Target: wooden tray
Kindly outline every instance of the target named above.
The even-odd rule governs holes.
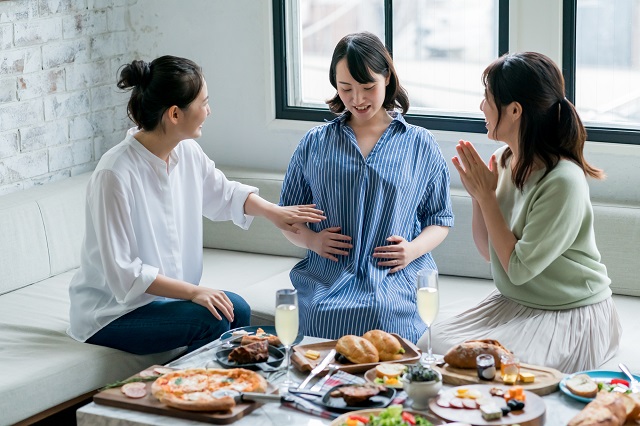
[[[544,402],[541,397],[529,391],[525,391],[526,398],[524,410],[516,412],[512,412],[507,415],[495,420],[487,420],[483,419],[480,409],[446,408],[437,405],[437,401],[438,397],[432,398],[429,403],[429,409],[439,417],[445,420],[466,423],[478,426],[491,425],[511,425],[518,424],[522,426],[544,426],[545,411],[546,411]],[[494,383],[489,385],[468,385],[463,387],[466,389],[475,389],[480,391],[487,397],[494,399],[498,407],[507,406],[503,397],[490,396],[489,389],[496,386]],[[455,394],[457,388],[453,388],[445,392]],[[511,386],[505,385],[500,385],[506,390]]]
[[[213,424],[230,424],[250,413],[263,404],[258,402],[244,403],[239,403],[231,410],[227,412],[197,412],[185,411],[165,406],[151,395],[151,384],[154,382],[146,382],[147,388],[147,394],[144,398],[135,399],[127,397],[122,393],[119,387],[105,390],[100,392],[93,397],[94,402],[98,404],[134,410],[152,414],[156,414]],[[269,384],[267,392],[272,393],[278,389]],[[148,367],[147,370],[152,369],[159,366]]]
[[[535,381],[532,383],[527,383],[517,382],[516,384],[531,392],[541,396],[549,394],[558,390],[559,381],[563,380],[564,374],[557,370],[550,368],[526,364],[520,364],[520,371],[535,374]],[[450,367],[447,363],[443,366],[435,366],[442,374],[444,383],[454,385],[481,384],[486,384],[494,386],[504,384],[499,374],[499,369],[494,381],[482,381],[478,378],[476,369],[462,369]]]
[[[324,359],[330,350],[335,348],[337,340],[305,345],[294,346],[291,360],[293,364],[299,371],[304,372],[310,371]],[[392,333],[400,342],[405,351],[401,359],[394,361],[386,361],[390,363],[401,363],[408,364],[419,360],[421,356],[421,351],[411,342],[396,334]],[[362,373],[384,362],[356,364],[342,364],[332,360],[332,364],[343,371],[351,373]],[[314,362],[303,356],[307,350],[314,350],[320,352],[320,357]],[[318,377],[325,375],[330,370],[328,366],[318,374]]]

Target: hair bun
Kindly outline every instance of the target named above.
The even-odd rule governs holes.
[[[120,73],[120,79],[117,84],[119,88],[123,89],[131,87],[140,87],[144,89],[150,81],[151,75],[151,67],[147,62],[140,60],[135,60],[128,64],[123,66]]]

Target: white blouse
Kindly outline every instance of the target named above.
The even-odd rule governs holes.
[[[80,267],[70,283],[70,326],[66,332],[73,338],[84,342],[103,327],[128,312],[161,298],[145,293],[158,274],[199,285],[202,273],[203,237],[202,216],[219,221],[231,220],[244,229],[248,228],[253,218],[244,214],[244,204],[250,193],[258,193],[257,188],[230,181],[219,171],[194,140],[182,140],[171,153],[168,164],[150,152],[133,137],[137,129],[131,129],[124,140],[102,156],[88,184],[86,196],[86,232],[82,247]]]

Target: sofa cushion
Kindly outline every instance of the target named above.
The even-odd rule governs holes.
[[[281,231],[270,222],[262,217],[257,217],[252,223],[249,230],[245,231],[229,222],[213,222],[204,218],[203,244],[204,248],[214,248],[284,256],[291,256],[300,258],[305,256],[306,250],[292,244],[283,236]],[[259,193],[262,198],[274,203],[278,203],[283,179],[282,174],[263,172],[244,171],[235,169],[231,171],[224,171],[228,179],[235,180],[259,188]]]
[[[636,296],[640,296],[640,280],[638,272],[638,265],[640,265],[640,251],[638,245],[640,245],[640,208],[628,206],[621,206],[594,204],[595,219],[594,224],[597,245],[602,257],[602,262],[606,265],[608,274],[611,280],[611,289],[616,294]]]
[[[162,364],[178,355],[178,350],[147,356],[136,356],[118,350],[77,342],[66,335],[69,308],[68,285],[74,271],[69,271],[29,286],[5,294],[0,297],[0,321],[1,326],[0,369],[0,409],[3,424],[11,424],[110,383],[123,379],[153,364]]]
[[[3,203],[3,207],[0,211],[0,233],[2,241],[0,245],[0,270],[2,274],[0,281],[0,295],[28,285],[32,283],[49,277],[50,271],[49,259],[45,229],[37,203],[33,201],[14,205]]]

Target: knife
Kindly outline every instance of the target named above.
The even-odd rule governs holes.
[[[213,392],[212,395],[216,398],[221,398],[227,396],[233,398],[236,403],[262,402],[266,403],[271,402],[285,402],[292,401],[292,399],[286,392],[285,394],[248,392],[241,392],[229,389],[224,389]],[[315,399],[324,395],[320,393],[309,391],[301,391],[291,388],[289,392],[296,395],[303,396],[309,396]]]
[[[336,349],[332,349],[322,361],[316,367],[312,369],[310,373],[304,381],[300,385],[297,389],[299,390],[304,389],[309,382],[314,377],[326,368],[328,364],[330,364],[334,359],[336,353]]]

